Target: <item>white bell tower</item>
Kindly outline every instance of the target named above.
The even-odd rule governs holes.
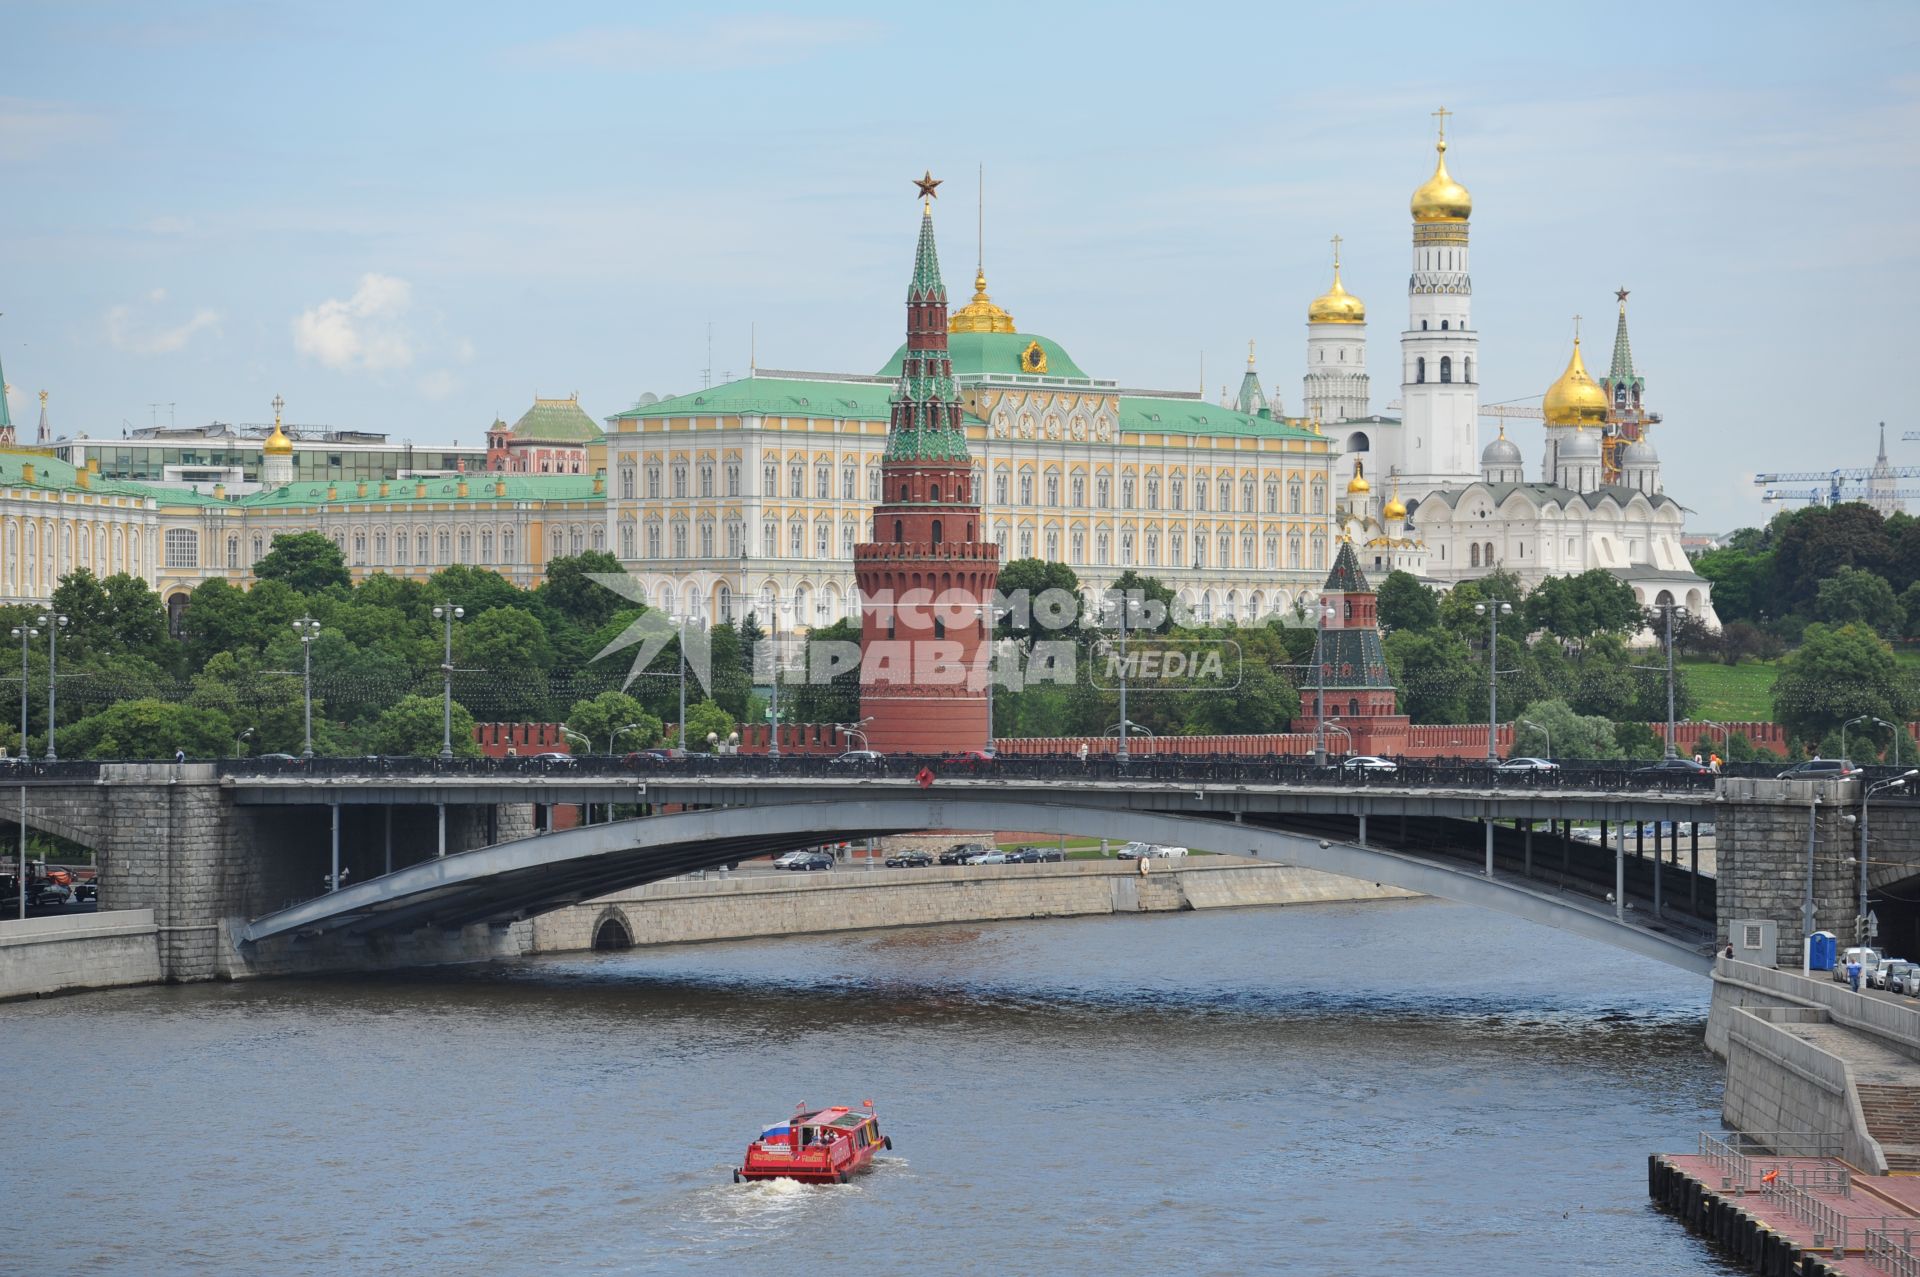
[[[1445,162],[1445,107],[1434,113],[1440,121],[1435,174],[1412,195],[1413,269],[1409,284],[1409,325],[1402,338],[1403,483],[1411,498],[1422,498],[1437,488],[1462,486],[1478,479],[1478,339],[1471,323],[1471,284],[1468,255],[1468,223],[1473,205],[1469,192],[1450,177]]]

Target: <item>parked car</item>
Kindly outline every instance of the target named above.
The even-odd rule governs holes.
[[[98,883],[96,879],[88,879],[76,882],[72,888],[74,902],[98,902]]]
[[[1147,858],[1151,858],[1154,853],[1154,848],[1153,844],[1135,841],[1129,841],[1115,852],[1116,859],[1129,861]]]
[[[833,758],[829,765],[836,768],[864,768],[884,763],[886,755],[872,750],[849,750]]]
[[[295,755],[283,752],[267,752],[255,756],[255,761],[266,761],[280,763],[298,761]]]
[[[1916,986],[1920,986],[1920,964],[1909,962],[1893,965],[1886,978],[1885,988],[1890,992],[1911,995],[1915,993]]]
[[[977,769],[990,765],[995,759],[994,754],[981,750],[971,750],[948,756],[943,759],[941,765],[948,768]]]
[[[544,764],[555,765],[571,765],[576,761],[574,756],[564,752],[554,751],[547,751],[528,756],[531,761]]]
[[[1856,769],[1853,763],[1846,759],[1828,759],[1816,758],[1799,763],[1779,773],[1775,779],[1788,780],[1821,779],[1836,779],[1851,775]]]
[[[1537,757],[1523,757],[1512,757],[1497,765],[1496,771],[1502,773],[1532,773],[1545,774],[1556,773],[1561,770],[1560,765],[1548,759]]]
[[[968,865],[979,865],[1002,864],[1006,863],[1008,858],[1005,853],[997,849],[990,849],[969,856],[964,863]]]
[[[934,864],[934,857],[924,851],[908,850],[887,857],[884,862],[886,867],[895,868],[926,867]]]
[[[1907,965],[1907,960],[1896,958],[1884,958],[1867,970],[1862,982],[1873,988],[1884,989],[1888,986],[1886,982],[1892,968],[1897,965]]]
[[[1007,857],[1007,863],[1019,863],[1024,864],[1064,862],[1065,853],[1056,847],[1027,846],[1018,849]]]
[[[1855,946],[1847,948],[1840,953],[1836,962],[1832,977],[1835,982],[1848,983],[1847,967],[1850,963],[1858,961],[1864,969],[1869,969],[1880,961],[1882,956],[1876,948]]]
[[[774,869],[792,869],[802,860],[814,854],[808,850],[796,850],[784,854],[772,861]]]
[[[1695,762],[1689,758],[1675,756],[1662,759],[1654,763],[1635,769],[1629,773],[1632,778],[1647,780],[1664,780],[1713,774],[1711,768],[1704,764]]]
[[[954,844],[947,851],[940,854],[937,861],[941,865],[961,865],[967,863],[972,856],[995,850],[982,843]]]
[[[1342,771],[1351,774],[1384,773],[1392,773],[1397,771],[1397,764],[1388,759],[1377,756],[1360,755],[1346,759],[1339,765]]]
[[[28,891],[28,903],[34,906],[64,906],[72,901],[72,890],[63,884],[43,879],[30,883]]]
[[[629,752],[622,757],[623,765],[630,767],[651,765],[671,761],[673,755],[670,750],[657,748]]]
[[[788,868],[794,871],[832,870],[836,863],[833,856],[824,852],[809,852],[804,854]]]

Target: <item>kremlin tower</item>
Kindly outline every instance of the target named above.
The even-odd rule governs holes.
[[[925,202],[908,299],[907,345],[891,408],[887,440],[881,464],[881,500],[874,510],[870,543],[855,546],[856,575],[862,601],[861,711],[870,748],[883,753],[932,753],[980,749],[991,740],[987,689],[973,667],[985,658],[983,611],[997,582],[998,548],[983,539],[959,396],[948,356],[947,296],[940,274],[930,208],[938,182],[929,175],[916,181]]]
[[[1435,489],[1463,487],[1477,478],[1478,414],[1477,332],[1471,326],[1471,281],[1468,264],[1468,233],[1473,201],[1468,191],[1451,177],[1446,167],[1443,107],[1434,174],[1411,197],[1414,257],[1410,286],[1409,328],[1402,334],[1402,454],[1393,462],[1415,502]]]

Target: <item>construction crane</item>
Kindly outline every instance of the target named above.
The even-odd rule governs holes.
[[[1826,488],[1817,487],[1801,490],[1766,489],[1760,498],[1765,502],[1789,502],[1800,501],[1829,505],[1845,502],[1865,502],[1871,499],[1900,499],[1920,497],[1920,489],[1909,488],[1880,492],[1871,492],[1858,488],[1851,488],[1844,492],[1838,487],[1831,486]]]
[[[1858,486],[1868,480],[1920,478],[1920,466],[1883,467],[1854,467],[1815,472],[1770,472],[1755,474],[1754,483],[1763,486],[1807,482],[1823,484],[1825,489],[1816,489],[1812,498],[1790,493],[1776,496],[1773,488],[1763,495],[1763,500],[1794,500],[1811,499],[1829,505],[1883,495],[1892,496],[1913,495],[1906,492],[1880,494],[1861,491],[1849,493],[1843,489]]]

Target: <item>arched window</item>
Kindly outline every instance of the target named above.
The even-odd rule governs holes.
[[[1473,543],[1470,548],[1470,566],[1476,568],[1480,566],[1480,547],[1478,543]]]
[[[729,463],[726,467],[726,495],[730,497],[736,497],[740,496],[741,468],[738,463]]]
[[[850,465],[843,467],[842,475],[842,499],[849,501],[856,499],[857,483],[855,468]]]
[[[816,466],[815,485],[815,496],[817,500],[826,500],[830,498],[830,468],[825,462]]]
[[[646,493],[648,499],[657,500],[661,494],[661,476],[660,467],[656,464],[648,464],[646,471]]]
[[[1278,513],[1279,483],[1274,480],[1269,480],[1265,486],[1265,498],[1264,507],[1266,514]]]
[[[1426,380],[1426,362],[1424,357],[1416,357],[1416,383],[1424,383]]]
[[[1444,384],[1452,382],[1452,362],[1450,356],[1442,356],[1440,362],[1440,382]]]
[[[677,499],[685,499],[688,494],[687,479],[688,481],[687,467],[684,462],[675,463],[672,469],[672,483],[673,497]]]
[[[1473,380],[1472,360],[1470,356],[1465,356],[1462,362],[1462,381],[1466,383],[1471,384]]]
[[[1370,439],[1366,433],[1357,431],[1349,436],[1345,444],[1345,451],[1350,453],[1370,452]]]
[[[930,500],[938,503],[941,499],[941,492],[940,485],[936,483],[930,486]]]
[[[1443,319],[1441,327],[1443,331],[1448,330],[1450,326],[1450,324],[1448,320]]]
[[[634,499],[636,494],[634,468],[629,464],[623,464],[620,468],[620,486],[621,498],[629,500]]]
[[[714,494],[714,468],[712,462],[702,462],[699,467],[698,478],[698,486],[699,495],[703,498],[711,498]]]

